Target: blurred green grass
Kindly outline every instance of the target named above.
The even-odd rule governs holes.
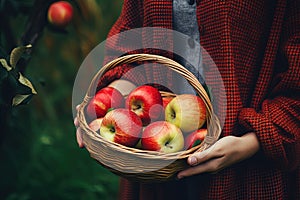
[[[67,29],[66,34],[58,33],[46,28],[33,51],[31,59],[26,70],[25,74],[33,83],[38,93],[33,98],[29,105],[13,108],[11,119],[8,125],[9,129],[1,131],[4,137],[0,149],[0,199],[13,200],[42,199],[61,199],[65,200],[72,199],[102,199],[116,199],[118,187],[118,177],[99,165],[95,160],[91,159],[86,149],[79,149],[76,142],[75,131],[72,114],[72,90],[77,71],[85,57],[96,45],[104,40],[110,28],[117,18],[120,12],[122,0],[105,1],[107,0],[90,1],[80,0],[83,13],[77,13],[72,24]],[[17,17],[11,22],[17,26],[22,17]],[[18,32],[22,30],[19,23]]]

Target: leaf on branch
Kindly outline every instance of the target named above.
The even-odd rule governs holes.
[[[10,55],[10,65],[13,67],[11,68],[15,68],[18,62],[22,56],[23,54],[26,50],[31,48],[33,46],[30,44],[26,46],[23,46],[17,47],[13,49]]]
[[[7,63],[5,59],[0,59],[0,64],[8,71],[10,71],[12,69]]]
[[[22,104],[26,104],[29,102],[33,95],[37,93],[31,82],[24,76],[19,72],[16,66],[19,61],[23,56],[24,52],[33,46],[31,45],[24,46],[18,47],[12,50],[10,56],[9,65],[5,59],[0,59],[0,63],[3,67],[2,69],[0,66],[1,71],[0,80],[1,85],[0,86],[0,104],[4,104],[7,103],[16,106]],[[6,74],[5,72],[4,68],[6,69]]]
[[[20,83],[30,88],[32,93],[33,94],[37,94],[37,93],[32,84],[29,80],[20,73],[19,74],[19,79],[18,79]]]
[[[0,85],[4,84],[3,83],[3,80],[4,82],[7,77],[9,72],[3,67],[4,68],[0,67]]]
[[[15,95],[12,100],[12,106],[22,105],[23,104],[27,104],[31,99],[34,94],[38,94],[37,93],[32,84],[29,80],[20,73],[19,74],[18,82],[22,84],[23,86],[27,86],[24,88],[28,88],[31,90],[26,92],[26,90],[22,91],[18,91],[24,94],[20,94],[20,93]],[[21,89],[21,87],[18,88]],[[25,93],[25,94],[23,93],[24,91]]]
[[[21,95],[19,94],[15,96],[12,101],[12,106],[15,106],[23,104],[27,104],[31,98],[32,96],[31,94],[25,95]]]

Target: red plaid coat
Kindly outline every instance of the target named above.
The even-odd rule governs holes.
[[[202,45],[214,60],[222,76],[225,85],[227,98],[227,112],[222,137],[229,135],[241,135],[251,131],[256,133],[262,149],[253,157],[225,169],[216,174],[204,174],[178,181],[155,184],[132,183],[121,178],[120,199],[141,199],[145,200],[174,199],[283,199],[300,199],[300,86],[300,0],[279,0],[275,1],[251,0],[201,0],[197,0],[197,13]],[[160,27],[172,29],[172,0],[125,0],[121,15],[110,31],[109,37],[126,30],[142,27]],[[124,65],[114,72],[116,76],[127,69]],[[118,48],[116,43],[110,45]],[[153,41],[161,39],[158,37]]]

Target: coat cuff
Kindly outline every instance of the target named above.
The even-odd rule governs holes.
[[[275,162],[276,165],[281,168],[288,166],[288,161],[284,147],[283,140],[279,133],[279,131],[273,124],[268,117],[268,113],[258,113],[252,108],[243,108],[239,114],[239,122],[243,127],[245,132],[254,132],[257,136],[260,143],[260,147],[265,157],[270,160]]]

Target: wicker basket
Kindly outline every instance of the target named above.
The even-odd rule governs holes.
[[[83,133],[83,142],[91,157],[98,161],[102,165],[117,175],[136,181],[149,182],[166,181],[174,178],[178,172],[188,167],[186,160],[188,156],[197,151],[202,151],[208,148],[214,143],[216,142],[220,135],[221,129],[219,121],[213,110],[210,100],[205,90],[194,75],[180,64],[172,60],[162,56],[147,54],[133,54],[121,57],[114,60],[102,67],[94,77],[91,83],[83,102],[80,105],[78,112],[79,125]],[[87,104],[94,95],[94,90],[97,86],[97,82],[102,75],[113,68],[121,64],[128,64],[143,61],[149,61],[161,64],[173,70],[181,75],[193,86],[195,90],[205,103],[207,111],[207,126],[208,132],[204,141],[200,144],[190,149],[174,153],[169,153],[169,154],[153,151],[149,151],[128,147],[108,141],[94,131],[89,128],[86,120],[84,111]]]

